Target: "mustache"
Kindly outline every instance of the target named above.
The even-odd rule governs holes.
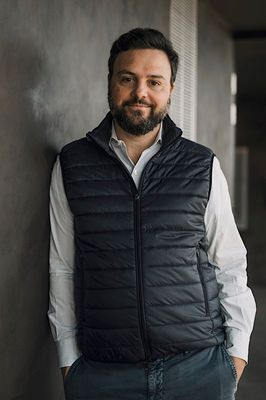
[[[126,100],[123,104],[123,106],[129,106],[138,104],[141,105],[145,105],[151,107],[153,107],[153,105],[149,103],[142,99],[134,98],[134,99],[127,101]]]

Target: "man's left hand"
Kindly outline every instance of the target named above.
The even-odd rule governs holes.
[[[242,359],[237,357],[231,356],[233,362],[237,373],[237,381],[238,383],[243,373],[245,367],[247,363],[246,362],[246,361]]]

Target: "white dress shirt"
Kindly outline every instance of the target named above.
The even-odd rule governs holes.
[[[243,359],[247,361],[250,336],[253,328],[256,306],[251,290],[247,286],[246,259],[246,250],[237,229],[232,212],[230,198],[226,180],[221,170],[218,160],[215,156],[213,164],[211,192],[205,214],[206,242],[209,262],[214,265],[219,289],[219,295],[223,314],[225,318],[226,336],[226,344],[229,354]],[[69,366],[80,356],[76,340],[76,321],[74,303],[74,240],[73,217],[64,190],[60,161],[58,156],[53,169],[50,192],[50,219],[51,227],[50,250],[50,302],[48,314],[53,337],[56,342],[60,367]],[[129,171],[137,187],[143,169],[148,161],[160,149],[162,136],[162,126],[154,143],[144,151],[136,164],[129,159],[125,143],[117,138],[114,127],[113,127],[109,145],[124,164]]]

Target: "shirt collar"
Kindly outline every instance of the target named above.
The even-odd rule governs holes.
[[[124,144],[125,144],[124,141],[118,139],[115,129],[114,123],[112,120],[112,133],[109,141],[109,145],[110,147],[112,142],[115,146],[120,146]],[[155,140],[153,144],[153,145],[159,143],[161,144],[162,140],[162,121],[160,124],[160,128]]]

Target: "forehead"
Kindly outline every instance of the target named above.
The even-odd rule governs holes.
[[[162,75],[170,78],[171,74],[171,68],[169,60],[167,56],[163,51],[155,49],[131,49],[133,50],[124,51],[118,54],[117,58],[115,59],[113,71],[114,74],[118,74],[122,71],[127,71],[136,74],[145,75]]]

